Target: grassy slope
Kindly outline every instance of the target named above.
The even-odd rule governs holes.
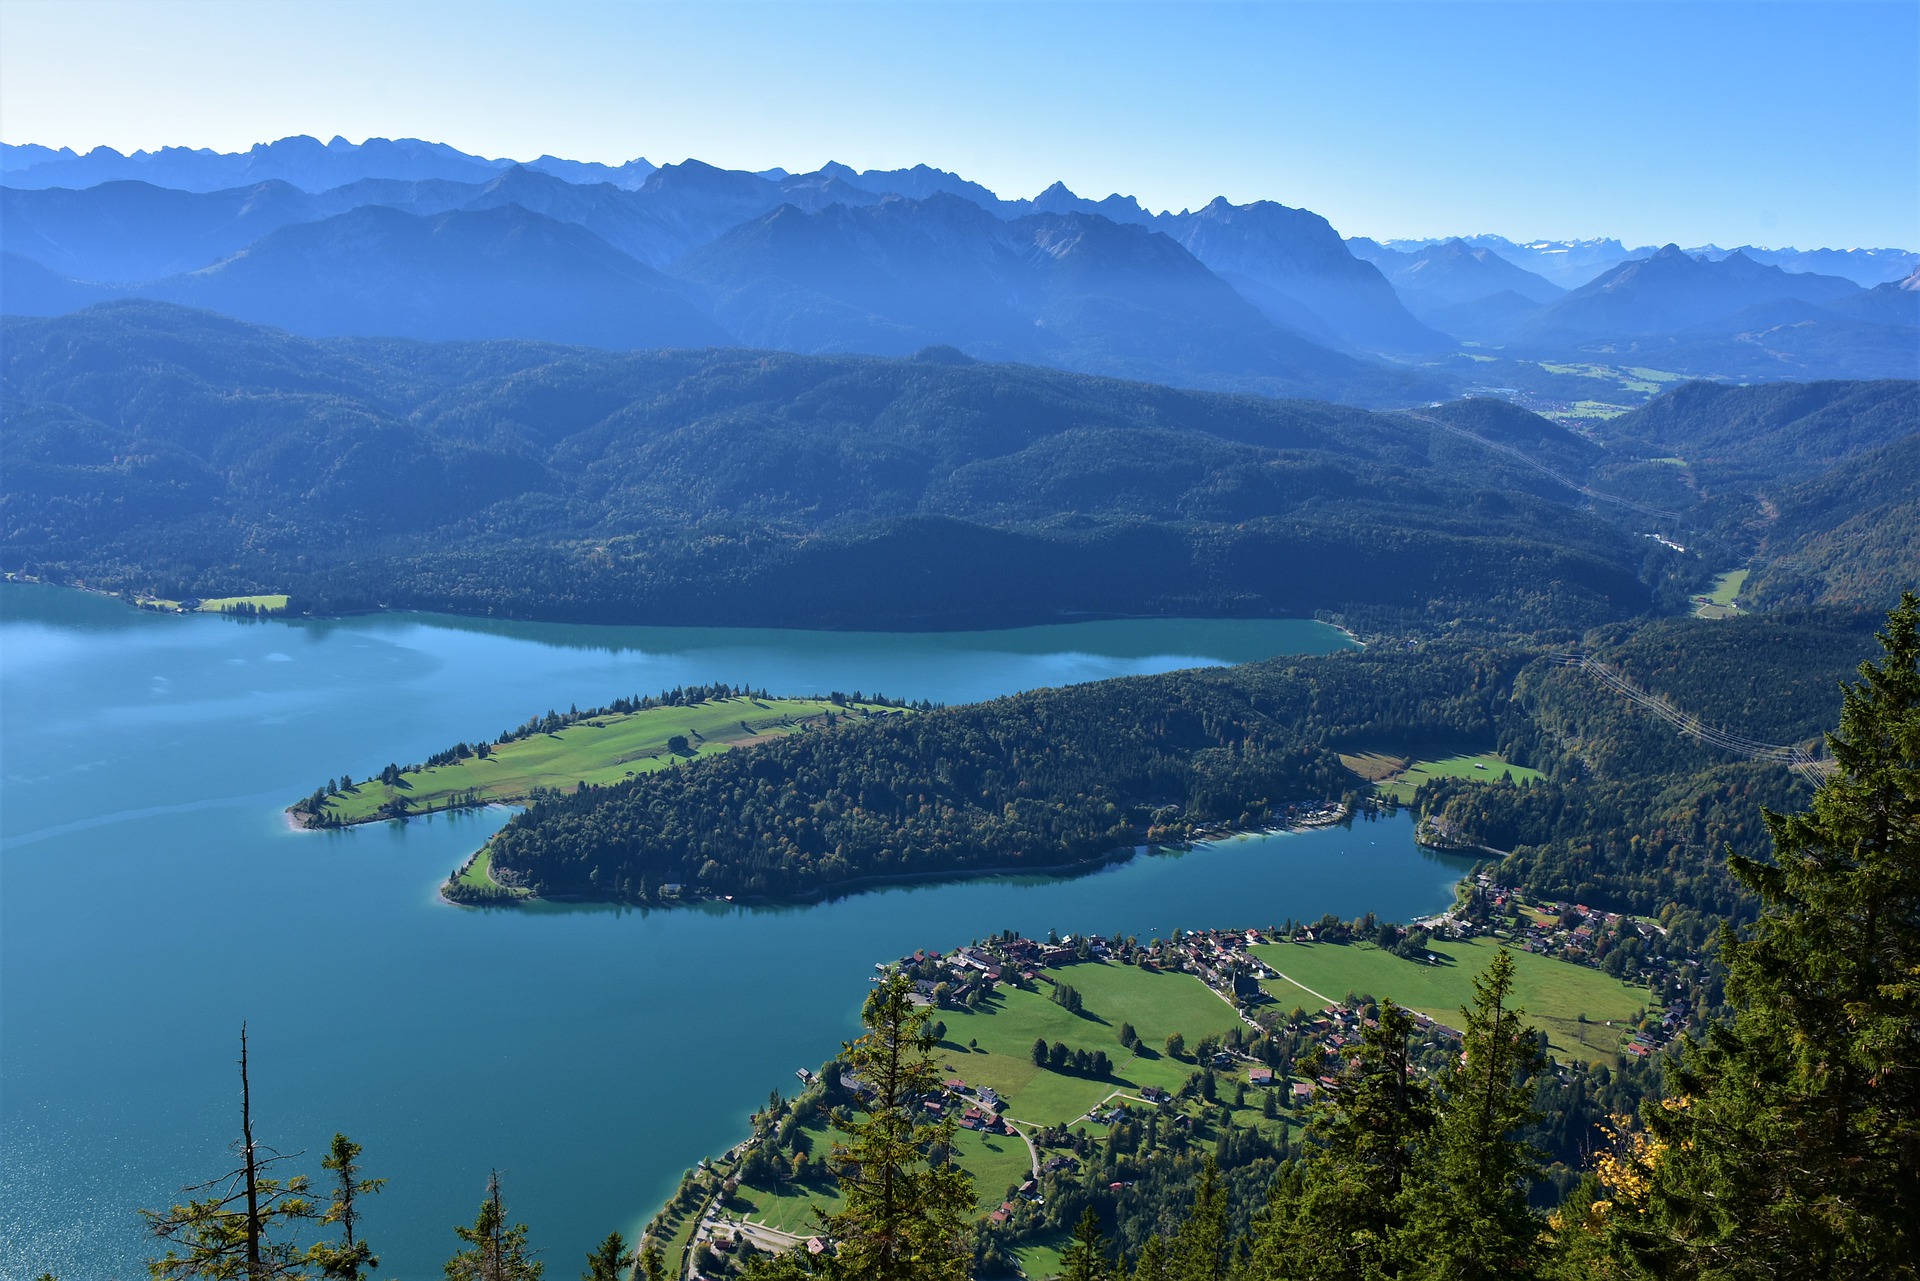
[[[256,610],[265,613],[279,613],[286,609],[289,598],[286,594],[258,594],[249,595],[201,599],[195,612],[216,613],[245,604],[253,606]],[[162,609],[177,610],[181,608],[180,601],[150,597],[140,597],[136,602],[141,605]]]
[[[1409,961],[1366,944],[1336,945],[1270,944],[1253,947],[1254,953],[1297,984],[1275,980],[1264,984],[1284,1009],[1297,1005],[1313,1008],[1321,1004],[1299,984],[1339,1001],[1351,992],[1387,998],[1456,1028],[1462,1023],[1460,1008],[1472,1002],[1472,978],[1490,964],[1499,944],[1486,938],[1460,942],[1435,942],[1431,950],[1455,959],[1453,965],[1435,966]],[[1516,996],[1528,1022],[1547,1032],[1552,1052],[1561,1057],[1611,1061],[1627,1031],[1622,1027],[1606,1028],[1608,1019],[1619,1024],[1638,1015],[1647,1006],[1646,992],[1596,970],[1515,950]],[[1589,1020],[1583,1043],[1578,1016],[1583,1012]]]
[[[482,846],[460,871],[455,879],[460,883],[475,889],[491,889],[496,890],[504,888],[494,881],[490,874],[490,848]]]
[[[1151,972],[1118,964],[1089,963],[1046,972],[1080,991],[1084,1011],[1075,1015],[1051,1000],[1045,982],[1037,994],[1005,987],[976,1011],[943,1011],[939,1016],[948,1025],[941,1065],[973,1086],[990,1085],[1007,1101],[1008,1116],[1042,1125],[1069,1122],[1116,1089],[1134,1092],[1150,1084],[1176,1090],[1194,1068],[1191,1062],[1170,1060],[1160,1051],[1169,1033],[1181,1032],[1190,1046],[1202,1036],[1227,1032],[1238,1020],[1233,1009],[1192,976]],[[1031,1064],[1031,1048],[1036,1038],[1065,1042],[1069,1047],[1105,1051],[1116,1063],[1112,1079],[1098,1080],[1043,1070]],[[1117,1043],[1121,1023],[1133,1022],[1146,1053],[1132,1057]],[[968,1051],[969,1040],[978,1041],[978,1050]]]
[[[1356,774],[1374,782],[1376,794],[1391,798],[1401,804],[1410,804],[1420,783],[1434,777],[1450,777],[1489,782],[1506,776],[1518,784],[1538,781],[1544,776],[1531,768],[1510,764],[1494,753],[1463,754],[1434,759],[1421,759],[1412,753],[1399,754],[1375,752],[1342,755],[1342,762]]]
[[[1716,619],[1735,616],[1742,612],[1736,602],[1745,585],[1750,573],[1748,569],[1743,568],[1719,574],[1715,579],[1712,590],[1708,593],[1693,597],[1696,617]]]
[[[1036,993],[1005,987],[976,1011],[942,1010],[934,1016],[947,1025],[937,1060],[945,1076],[992,1087],[1007,1101],[1005,1115],[1028,1128],[1072,1123],[1116,1089],[1134,1093],[1148,1084],[1176,1090],[1195,1069],[1191,1061],[1167,1059],[1158,1047],[1176,1030],[1192,1045],[1202,1037],[1230,1030],[1238,1016],[1224,1001],[1192,977],[1095,962],[1045,972],[1080,991],[1084,1010],[1077,1016],[1051,1000],[1045,982]],[[1262,945],[1253,950],[1276,968],[1337,999],[1352,991],[1388,997],[1454,1026],[1461,1022],[1459,1007],[1471,1000],[1471,978],[1490,962],[1497,944],[1478,940],[1434,946],[1458,963],[1442,967],[1418,965],[1369,946]],[[1605,1019],[1624,1020],[1644,1008],[1641,991],[1583,967],[1517,952],[1518,996],[1530,1022],[1547,1030],[1555,1052],[1564,1057],[1605,1057],[1622,1033],[1604,1028]],[[982,1214],[1000,1204],[1007,1187],[1027,1178],[1029,1154],[1021,1137],[960,1132],[959,1160],[974,1177],[978,1209]],[[809,1232],[815,1204],[831,1212],[840,1201],[829,1179],[803,1185],[743,1186],[727,1209],[788,1231]],[[1106,1051],[1116,1064],[1112,1079],[1099,1081],[1038,1069],[1029,1056],[1035,1038]],[[1220,1097],[1239,1127],[1261,1124],[1262,1090],[1247,1089],[1245,1105],[1232,1107],[1235,1078],[1245,1080],[1244,1067],[1221,1075]],[[1025,1246],[1019,1253],[1028,1276],[1046,1277],[1058,1271],[1060,1239]],[[1267,984],[1283,1008],[1320,1004],[1301,989],[1282,981]],[[1130,1057],[1117,1043],[1121,1023],[1132,1022],[1148,1052]],[[834,1137],[821,1126],[807,1130],[809,1156],[817,1160],[829,1150]],[[1577,1015],[1584,1011],[1593,1021],[1585,1047],[1578,1040]],[[1203,1126],[1196,1139],[1210,1142],[1211,1126]]]
[[[941,1010],[934,1016],[947,1024],[947,1033],[936,1052],[945,1077],[958,1077],[972,1086],[992,1086],[1007,1102],[1006,1115],[1026,1127],[1072,1122],[1117,1089],[1135,1093],[1148,1084],[1176,1090],[1194,1069],[1193,1062],[1169,1060],[1158,1049],[1172,1032],[1180,1031],[1191,1045],[1204,1035],[1223,1033],[1237,1021],[1233,1010],[1195,978],[1097,962],[1047,971],[1060,982],[1073,985],[1083,996],[1083,1013],[1076,1015],[1050,1000],[1048,984],[1035,994],[1005,986],[977,1011]],[[962,1130],[958,1145],[959,1161],[973,1176],[980,1213],[999,1206],[1009,1185],[1024,1182],[1030,1169],[1029,1149],[1021,1137],[988,1135]],[[804,1231],[812,1225],[810,1206],[833,1210],[839,1201],[828,1180],[801,1186],[786,1184],[771,1189],[743,1186],[729,1208],[788,1231]],[[1101,1081],[1037,1069],[1029,1056],[1035,1037],[1107,1052],[1116,1064],[1113,1078]],[[1029,1276],[1045,1276],[1057,1269],[1056,1251],[1043,1244],[1021,1251]],[[1121,1022],[1132,1022],[1148,1049],[1144,1056],[1130,1057],[1117,1041]],[[1261,1094],[1253,1090],[1245,1107],[1234,1110],[1234,1123],[1243,1128],[1260,1122]],[[825,1155],[834,1137],[819,1127],[807,1131],[810,1159]],[[1230,1104],[1233,1090],[1227,1087],[1221,1097]]]
[[[387,801],[401,796],[415,813],[445,808],[472,793],[483,801],[511,802],[525,799],[536,787],[570,791],[581,782],[602,785],[619,782],[635,774],[655,771],[684,758],[671,755],[666,745],[676,734],[689,738],[695,756],[710,754],[761,738],[787,733],[845,710],[819,699],[743,699],[717,699],[686,707],[658,707],[628,714],[597,717],[549,734],[536,734],[496,747],[487,759],[475,757],[442,766],[403,773],[398,788],[370,779],[328,800],[326,813],[342,823],[373,821]]]

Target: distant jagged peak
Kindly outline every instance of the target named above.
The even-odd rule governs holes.
[[[778,183],[753,173],[724,169],[693,158],[689,158],[679,163],[663,165],[650,175],[640,189],[648,193],[670,192],[691,193],[698,192],[739,195],[777,190]]]
[[[1077,195],[1062,182],[1057,180],[1026,205],[1035,213],[1093,213],[1114,222],[1145,225],[1154,222],[1153,216],[1133,197],[1115,193],[1096,201]]]
[[[608,183],[626,190],[636,190],[658,167],[643,157],[637,157],[618,165],[573,160],[544,153],[534,160],[525,162],[525,167],[554,176],[565,181],[582,184]]]

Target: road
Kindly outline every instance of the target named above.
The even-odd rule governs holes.
[[[1554,663],[1581,669],[1611,689],[1698,741],[1747,758],[1783,764],[1817,788],[1833,764],[1795,746],[1769,743],[1730,731],[1706,725],[1698,717],[1680,710],[1665,698],[1640,689],[1609,665],[1589,655],[1577,652],[1554,656]]]

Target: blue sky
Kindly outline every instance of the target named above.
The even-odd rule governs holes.
[[[489,155],[673,162],[691,156],[728,167],[810,169],[830,159],[863,168],[928,163],[960,172],[1007,195],[1032,195],[1057,177],[1082,194],[1133,193],[1154,209],[1266,198],[1319,210],[1346,233],[1385,237],[1496,232],[1517,237],[1618,236],[1630,243],[1920,246],[1920,4],[1361,4],[502,3],[491,0],[243,0],[6,0],[0,7],[0,139],[131,150],[177,143],[231,150],[290,134],[423,136]]]

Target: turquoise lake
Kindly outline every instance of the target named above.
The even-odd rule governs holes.
[[[227,1145],[238,1132],[237,1031],[249,1021],[257,1134],[311,1172],[336,1129],[363,1143],[368,1172],[391,1179],[365,1218],[386,1277],[436,1277],[494,1167],[554,1278],[575,1276],[588,1247],[613,1228],[632,1233],[694,1161],[741,1138],[749,1112],[852,1035],[873,963],[922,947],[946,948],[997,930],[1135,933],[1366,911],[1401,920],[1443,906],[1468,862],[1419,850],[1404,816],[1314,832],[1235,838],[1179,854],[1144,854],[1081,877],[1015,877],[882,889],[796,908],[460,910],[437,901],[435,886],[507,817],[495,810],[324,834],[290,831],[281,808],[332,774],[364,774],[518,724],[531,714],[698,682],[726,681],[799,694],[851,689],[955,703],[1041,686],[1344,647],[1345,636],[1313,621],[1107,621],[981,633],[894,634],[537,625],[402,614],[292,623],[149,615],[83,592],[0,585],[0,1279],[26,1281],[49,1269],[68,1281],[140,1277],[148,1244],[135,1214],[231,1167]]]

